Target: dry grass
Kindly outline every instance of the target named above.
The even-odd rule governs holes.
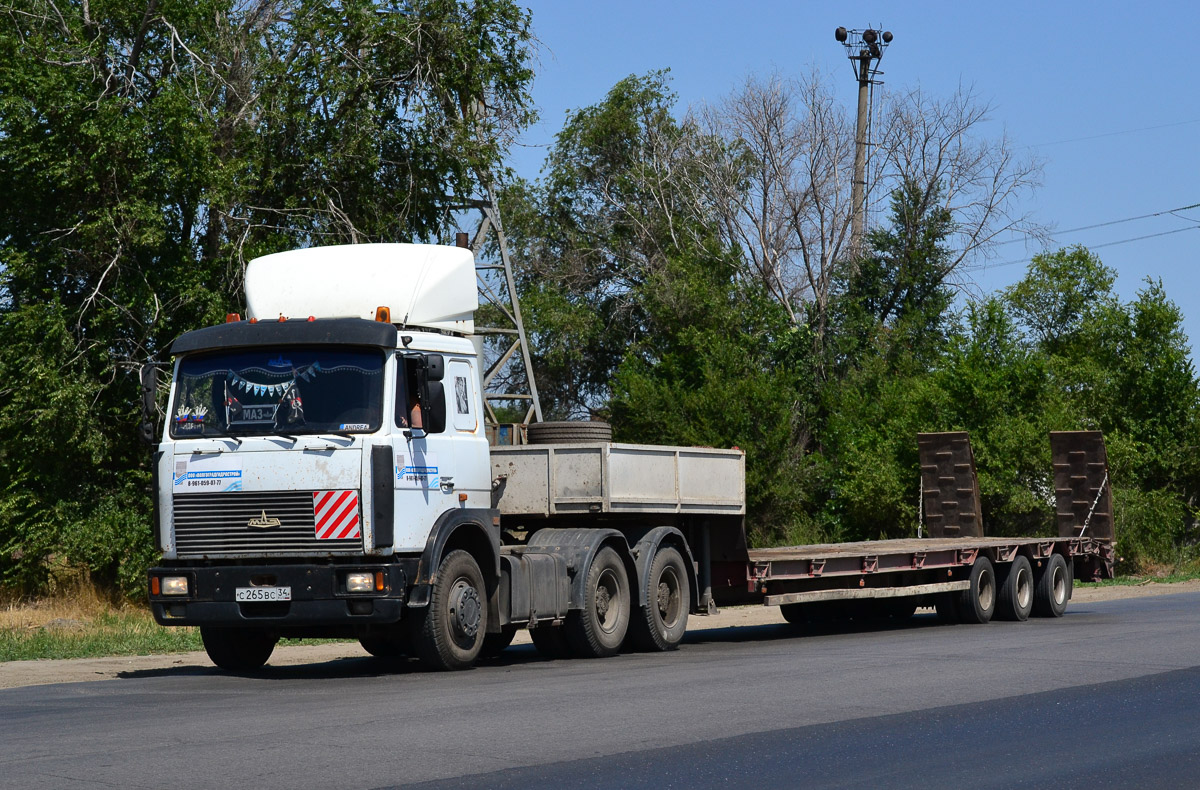
[[[201,648],[197,628],[165,628],[156,624],[146,606],[129,603],[114,604],[110,598],[90,585],[80,583],[67,588],[60,587],[54,596],[32,600],[8,600],[0,604],[0,661],[154,654],[196,650]]]

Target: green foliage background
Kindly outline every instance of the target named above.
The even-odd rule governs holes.
[[[137,366],[185,330],[218,322],[226,311],[240,311],[243,266],[256,255],[313,244],[434,239],[444,230],[446,197],[476,194],[481,172],[503,172],[503,158],[511,136],[534,117],[527,92],[532,76],[528,13],[507,0],[414,0],[397,6],[354,0],[330,4],[316,0],[104,0],[68,5],[45,0],[15,0],[0,5],[0,195],[0,377],[0,572],[5,587],[22,593],[43,589],[54,569],[80,564],[102,588],[137,593],[153,552],[150,540],[147,452],[136,440]]]
[[[940,183],[905,182],[896,190],[887,222],[871,234],[867,252],[839,269],[827,314],[804,304],[787,305],[740,264],[742,250],[723,243],[703,205],[705,151],[727,150],[746,172],[760,164],[734,143],[704,136],[677,114],[665,71],[621,80],[603,101],[570,114],[537,183],[516,180],[503,167],[508,144],[531,120],[531,19],[510,0],[414,0],[395,7],[369,1],[102,0],[67,6],[44,0],[12,0],[0,6],[0,195],[0,438],[0,576],[8,591],[37,592],[62,568],[84,569],[99,586],[136,596],[151,560],[148,456],[136,438],[136,368],[180,333],[240,309],[243,266],[256,255],[312,244],[439,239],[451,230],[446,205],[479,193],[484,172],[497,174],[547,417],[596,416],[611,419],[622,440],[741,447],[747,454],[750,539],[755,545],[913,535],[917,524],[917,431],[969,430],[973,439],[987,526],[992,534],[1039,534],[1053,529],[1048,430],[1103,429],[1109,442],[1120,553],[1127,567],[1193,557],[1200,481],[1200,391],[1178,309],[1155,281],[1128,303],[1114,295],[1115,274],[1082,247],[1038,255],[1020,283],[987,299],[962,303],[948,286],[954,218],[940,205]]]

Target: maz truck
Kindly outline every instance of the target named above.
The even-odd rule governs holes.
[[[600,424],[529,425],[532,443],[490,447],[483,417],[482,340],[473,332],[478,299],[474,259],[469,249],[433,245],[367,244],[304,249],[257,258],[246,271],[247,317],[184,333],[167,350],[174,363],[164,427],[156,429],[156,365],[143,368],[143,432],[154,445],[154,537],[163,559],[148,575],[153,617],[164,626],[198,626],[210,660],[223,669],[248,672],[265,664],[280,638],[354,638],[376,656],[414,656],[433,669],[463,669],[506,648],[518,629],[528,629],[538,651],[553,657],[605,657],[626,649],[673,650],[685,635],[689,616],[713,613],[718,605],[755,603],[781,606],[785,619],[797,623],[837,618],[907,618],[920,606],[934,606],[943,619],[978,623],[1064,613],[1074,579],[1112,576],[1111,504],[1103,442],[1098,432],[1053,433],[1059,537],[984,537],[970,441],[961,432],[920,436],[924,521],[929,537],[748,551],[745,535],[744,455],[740,450],[615,444]]]

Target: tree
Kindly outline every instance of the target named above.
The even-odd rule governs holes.
[[[698,213],[715,215],[726,243],[743,251],[745,276],[757,277],[797,322],[808,321],[817,346],[825,344],[834,289],[843,269],[857,265],[849,245],[854,141],[852,123],[818,74],[801,81],[753,78],[719,105],[698,111],[694,172],[703,180],[683,192],[707,201]],[[990,139],[979,136],[990,109],[969,91],[960,90],[945,100],[933,101],[919,90],[886,98],[878,117],[880,132],[872,161],[871,205],[901,190],[914,198],[920,216],[930,216],[935,207],[948,216],[949,241],[941,280],[954,284],[977,257],[985,255],[1000,234],[1015,231],[1039,234],[1041,229],[1016,210],[1018,198],[1038,182],[1041,167],[1036,160],[1020,157],[1006,138]]]
[[[417,0],[396,11],[367,0],[330,4],[307,0],[146,0],[115,0],[69,5],[50,0],[24,0],[0,5],[0,190],[22,198],[0,204],[0,253],[4,267],[0,327],[0,370],[10,376],[0,391],[0,498],[4,578],[28,590],[42,583],[51,554],[89,560],[99,583],[138,585],[150,531],[140,526],[128,551],[107,538],[150,513],[143,489],[146,456],[135,440],[136,365],[161,350],[179,331],[212,322],[239,306],[243,263],[255,255],[316,243],[432,238],[443,229],[446,197],[477,191],[482,173],[499,169],[512,134],[530,121],[529,14],[507,0]],[[81,539],[77,546],[63,536],[64,523]]]

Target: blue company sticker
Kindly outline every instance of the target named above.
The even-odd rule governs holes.
[[[242,470],[211,470],[209,471],[192,471],[176,477],[174,481],[175,488],[214,490],[228,490],[236,485],[240,490],[242,474]]]
[[[413,459],[412,463],[407,463],[406,454],[396,454],[394,470],[396,477],[396,488],[426,488],[439,486],[439,469],[436,459],[430,455],[422,455]]]

